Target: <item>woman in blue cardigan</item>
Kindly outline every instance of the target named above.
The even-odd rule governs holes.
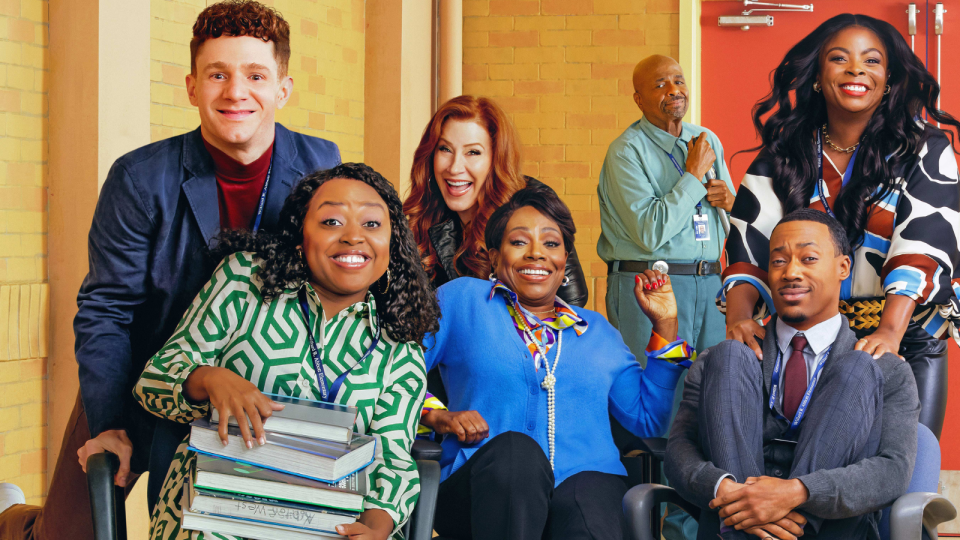
[[[563,282],[566,259],[574,244],[575,227],[568,209],[552,190],[532,185],[520,191],[490,217],[484,239],[494,268],[489,281],[464,276],[444,285],[438,291],[442,317],[434,340],[425,342],[427,369],[438,366],[448,394],[450,411],[431,411],[431,423],[440,434],[453,433],[443,440],[442,473],[435,528],[444,537],[483,539],[597,538],[616,539],[625,537],[621,500],[626,491],[625,473],[610,431],[609,414],[639,437],[659,436],[666,430],[675,387],[693,352],[683,341],[677,341],[676,305],[668,276],[651,271],[639,276],[635,291],[640,307],[654,323],[646,370],[642,369],[615,328],[596,312],[569,306],[556,295]]]

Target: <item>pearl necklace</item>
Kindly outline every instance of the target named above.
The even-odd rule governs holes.
[[[549,459],[552,471],[554,468],[555,442],[555,391],[556,379],[555,374],[560,357],[562,344],[562,331],[557,329],[557,346],[556,355],[551,369],[544,345],[535,338],[532,331],[527,324],[525,317],[521,312],[519,312],[524,332],[535,345],[543,358],[546,375],[540,386],[548,391],[548,441]]]

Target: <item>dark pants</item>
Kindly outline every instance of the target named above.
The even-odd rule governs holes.
[[[574,474],[554,489],[555,479],[548,460],[540,447],[531,437],[515,432],[506,432],[495,437],[485,444],[459,469],[440,485],[436,512],[435,529],[440,536],[460,539],[493,540],[587,539],[616,540],[627,538],[621,500],[626,492],[626,485],[620,476],[590,471]]]
[[[899,353],[909,364],[916,380],[921,407],[919,422],[931,430],[939,440],[944,423],[947,401],[948,379],[948,355],[947,342],[933,337],[915,322],[911,321],[901,341]],[[873,332],[854,330],[859,339]]]
[[[88,426],[79,394],[75,406],[68,421],[58,459],[44,506],[15,505],[0,514],[0,540],[93,540],[94,536],[90,503],[86,475],[79,464],[77,452],[90,438]],[[124,492],[118,493],[118,497],[128,495],[136,480],[135,476]]]
[[[701,443],[706,458],[719,468],[728,471],[739,482],[764,475],[788,478],[795,478],[818,470],[841,468],[877,454],[881,434],[883,374],[871,356],[860,351],[851,351],[826,364],[801,425],[796,445],[764,441],[764,416],[767,405],[761,364],[747,347],[720,344],[705,360],[698,415]],[[876,515],[868,514],[840,520],[825,520],[808,515],[804,538],[841,539],[862,539],[868,536],[876,537]],[[698,539],[716,539],[720,525],[717,511],[704,511],[701,517]],[[756,538],[743,532],[725,533],[724,538],[745,540]],[[770,439],[770,426],[765,437]]]

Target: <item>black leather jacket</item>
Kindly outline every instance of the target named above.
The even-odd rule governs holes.
[[[437,269],[436,275],[432,283],[435,287],[439,287],[445,283],[466,273],[465,269],[457,269],[454,264],[454,256],[463,238],[462,226],[459,219],[452,218],[429,227],[428,234],[439,259],[441,267]],[[569,279],[569,283],[558,290],[558,296],[568,304],[583,307],[588,299],[588,286],[575,249],[568,255],[565,271],[565,276]],[[528,184],[532,182],[541,183],[532,177],[526,177]]]

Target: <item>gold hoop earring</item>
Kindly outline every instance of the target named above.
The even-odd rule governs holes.
[[[884,95],[888,95],[889,94],[891,90],[891,86],[890,85],[886,85],[885,88]]]
[[[813,83],[813,90],[818,93],[820,93],[821,89],[821,85],[820,85],[819,81]]]
[[[306,263],[302,247],[298,246],[296,249],[298,255],[301,263],[306,264]]]

